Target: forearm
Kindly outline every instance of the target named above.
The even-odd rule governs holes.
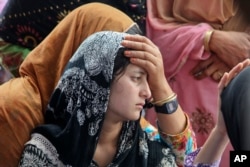
[[[195,159],[195,164],[200,163],[212,164],[213,163],[221,159],[221,157],[229,141],[227,134],[219,132],[220,131],[215,128],[214,128],[209,137],[204,144],[204,145],[200,151]]]
[[[250,35],[244,32],[228,31],[214,30],[213,34],[211,36],[209,43],[209,47],[211,52],[215,53],[216,57],[217,56],[231,68],[238,64],[240,62],[250,57],[249,48],[250,50],[250,43],[249,38],[250,40]]]
[[[168,144],[172,149],[172,151],[175,155],[176,159],[176,162],[178,166],[184,166],[184,161],[183,161],[187,155],[188,154],[195,151],[197,149],[197,145],[196,141],[195,134],[193,131],[189,120],[187,114],[185,114],[186,116],[186,121],[187,123],[184,130],[180,133],[174,135],[166,134],[162,131],[161,130],[159,126],[159,132],[161,140]]]
[[[180,133],[184,130],[187,123],[186,118],[180,106],[179,105],[177,111],[171,114],[165,114],[157,113],[158,123],[158,124],[161,128],[161,130],[167,134],[171,134],[174,135]]]
[[[249,144],[250,138],[249,128],[250,126],[250,116],[249,111],[250,105],[249,101],[250,97],[250,89],[249,85],[250,81],[249,75],[250,77],[250,67],[246,66],[242,71],[238,72],[236,73],[238,73],[225,88],[222,92],[221,95],[221,108],[227,128],[229,137],[233,147],[237,150],[250,150],[250,142]],[[248,63],[245,65],[249,65],[249,60],[244,61]],[[236,74],[232,73],[232,77]]]
[[[173,29],[168,30],[167,32],[163,31],[159,31],[149,30],[147,35],[159,48],[162,54],[165,68],[165,73],[168,78],[176,74],[179,70],[185,63],[188,59],[197,60],[202,60],[207,59],[210,55],[210,53],[204,51],[204,42],[203,44],[205,32],[213,28],[207,24],[203,23],[204,24],[192,25],[184,25],[180,27]]]
[[[157,113],[158,125],[159,125],[162,131],[168,134],[172,134],[174,135],[179,133],[183,131],[186,125],[187,124],[185,114],[179,104],[178,107],[176,111],[171,114],[169,114]],[[169,83],[166,83],[162,90],[154,91],[153,98],[154,96],[154,101],[158,101],[164,99],[173,95],[174,93],[168,84]],[[178,101],[178,96],[177,99]],[[157,112],[157,110],[155,111]]]

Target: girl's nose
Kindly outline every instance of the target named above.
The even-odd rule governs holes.
[[[141,92],[141,94],[145,99],[149,99],[151,96],[151,91],[148,83],[145,83]]]

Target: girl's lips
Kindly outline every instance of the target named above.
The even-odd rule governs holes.
[[[143,109],[143,108],[145,104],[146,103],[140,103],[135,105],[141,108],[139,109]]]

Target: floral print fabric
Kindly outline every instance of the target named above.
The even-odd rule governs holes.
[[[33,134],[37,133],[46,138],[46,140],[36,140],[34,135],[26,146],[24,150],[20,165],[24,167],[27,161],[32,161],[41,158],[41,154],[35,151],[30,145],[42,151],[48,161],[53,161],[55,165],[61,162],[67,166],[89,166],[93,162],[93,157],[100,134],[104,120],[108,104],[111,83],[113,78],[113,69],[116,55],[123,56],[119,50],[124,48],[120,45],[122,40],[124,39],[125,33],[109,31],[103,31],[91,35],[83,42],[71,58],[66,66],[64,71],[50,99],[45,116],[45,120],[46,124],[40,125],[33,130]],[[176,167],[176,163],[174,155],[171,148],[165,143],[155,140],[151,140],[141,128],[139,120],[135,121],[123,121],[121,130],[117,145],[117,150],[112,161],[109,165],[110,167],[125,166],[166,166]],[[42,145],[54,145],[57,157],[48,153],[47,147],[39,147]],[[44,142],[48,140],[52,144],[44,144],[49,142]],[[56,161],[59,157],[60,161]],[[45,159],[41,159],[42,163]]]
[[[4,39],[4,41],[31,49],[35,48],[53,29],[61,20],[73,10],[78,7],[84,4],[92,2],[101,2],[112,6],[122,11],[132,18],[140,26],[143,31],[145,31],[146,5],[146,1],[144,0],[84,0],[46,0],[48,1],[40,0],[8,0],[0,16],[0,37]]]
[[[188,123],[184,131],[178,134],[174,135],[167,134],[161,131],[159,126],[159,131],[147,121],[143,117],[140,122],[142,127],[147,134],[148,134],[150,138],[156,140],[160,140],[168,144],[172,149],[176,157],[176,162],[178,167],[218,167],[220,163],[220,160],[217,161],[211,164],[204,164],[202,163],[198,164],[194,164],[194,160],[201,148],[197,148],[195,135],[193,131],[187,115],[186,115]]]

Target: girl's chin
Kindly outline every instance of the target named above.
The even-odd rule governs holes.
[[[125,120],[123,121],[137,121],[141,116],[141,112],[143,111],[138,111],[140,110],[136,111],[135,111],[131,114],[125,118],[124,116]]]
[[[141,112],[138,112],[138,114],[134,115],[132,119],[131,117],[131,121],[136,121],[140,118],[141,114]]]

